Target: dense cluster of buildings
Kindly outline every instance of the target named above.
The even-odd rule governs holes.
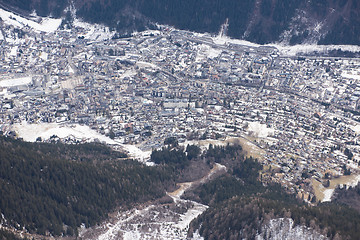
[[[55,123],[67,125],[77,124],[86,125],[105,135],[124,143],[135,144],[144,151],[161,147],[166,137],[176,137],[179,142],[204,139],[223,139],[227,137],[242,137],[265,152],[262,161],[274,169],[267,177],[274,181],[279,181],[293,189],[310,191],[309,176],[321,179],[342,175],[349,170],[357,172],[360,150],[359,146],[360,116],[360,61],[356,59],[296,57],[283,57],[275,47],[245,46],[230,40],[226,43],[220,39],[164,27],[162,31],[150,31],[138,33],[131,38],[111,39],[103,41],[90,41],[83,37],[85,29],[78,28],[38,34],[15,29],[10,26],[2,25],[2,36],[0,54],[0,127],[4,134],[15,135],[12,125],[24,122],[33,124],[46,123]]]

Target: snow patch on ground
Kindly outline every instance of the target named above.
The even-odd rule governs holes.
[[[248,131],[253,132],[253,133],[256,137],[265,138],[269,136],[274,134],[274,129],[268,128],[267,127],[265,124],[261,124],[258,122],[249,122]]]
[[[205,58],[206,57],[212,59],[217,57],[221,54],[222,50],[213,48],[210,46],[205,44],[201,44],[199,48],[197,59],[199,59],[200,60]]]
[[[0,87],[11,87],[23,85],[27,85],[31,83],[32,82],[32,78],[30,77],[24,77],[20,78],[10,79],[4,80],[0,80]]]
[[[318,240],[327,239],[327,238],[314,230],[301,225],[295,225],[293,219],[289,218],[280,218],[276,219],[272,219],[266,224],[262,227],[261,234],[259,234],[254,238],[257,240],[266,240],[271,239],[278,240],[291,240],[295,239],[300,240]]]
[[[244,40],[237,39],[233,39],[227,36],[217,36],[212,38],[215,44],[222,45],[224,45],[230,43],[239,45],[243,45],[251,47],[260,47],[261,45]]]
[[[322,203],[323,202],[331,202],[331,199],[335,191],[335,187],[339,186],[337,184],[336,186],[331,188],[326,188],[322,186],[324,185],[320,185],[319,189],[323,194],[324,195],[323,199],[320,199]],[[360,175],[357,175],[353,177],[348,181],[343,183],[344,184],[339,184],[340,187],[343,187],[345,184],[347,188],[349,187],[353,187],[357,186],[360,181]]]
[[[341,75],[342,77],[350,79],[359,80],[360,80],[360,74],[357,72],[353,71],[351,72],[343,72]]]
[[[130,69],[132,70],[128,70],[119,77],[123,79],[125,78],[129,78],[135,76],[137,73],[135,69]]]
[[[22,138],[26,141],[35,142],[38,137],[40,137],[44,140],[50,139],[51,136],[55,135],[62,139],[70,137],[84,141],[90,142],[95,141],[99,141],[108,144],[113,145],[117,145],[123,148],[132,157],[143,162],[144,162],[150,159],[151,151],[143,151],[137,147],[133,145],[129,145],[123,144],[99,133],[87,126],[77,124],[69,125],[62,125],[55,123],[48,123],[30,124],[26,123],[22,123],[14,124],[13,127],[14,131]]]
[[[78,139],[82,139],[86,140],[93,141],[97,139],[102,142],[110,144],[116,144],[116,142],[107,137],[100,134],[93,130],[87,126],[77,125],[68,126],[64,125],[60,125],[56,123],[46,123],[36,124],[20,123],[13,126],[18,135],[26,141],[32,142],[36,141],[37,137],[41,137],[43,140],[48,139],[52,136],[55,135],[60,138],[64,138],[72,136]]]
[[[145,68],[147,67],[155,69],[159,69],[159,66],[156,65],[148,62],[139,61],[135,64],[141,68]]]
[[[357,133],[355,134],[360,134],[360,125],[358,125],[350,127],[353,128],[351,129]]]
[[[110,39],[114,36],[115,32],[116,31],[109,31],[111,30],[107,27],[103,25],[97,24],[92,24],[82,21],[81,19],[75,18],[73,24],[76,27],[85,29],[84,30],[83,38],[94,41],[102,41]]]
[[[334,192],[334,189],[326,189],[323,191],[324,197],[321,202],[330,202],[331,200],[331,198]]]
[[[12,47],[10,51],[9,56],[14,56],[14,58],[17,54],[18,48],[18,46],[13,46],[15,47]]]
[[[127,232],[123,235],[123,239],[126,240],[140,240],[141,238],[141,236],[139,232]]]
[[[135,208],[125,212],[118,212],[116,219],[111,221],[110,223],[106,223],[89,230],[89,232],[83,231],[80,234],[81,238],[88,239],[108,240],[117,239],[187,239],[187,235],[189,223],[200,214],[206,210],[207,206],[202,205],[191,201],[182,200],[176,203],[151,205],[143,208]],[[91,235],[94,230],[97,236]]]
[[[32,28],[34,31],[39,32],[45,32],[50,33],[56,31],[60,25],[62,21],[62,19],[56,19],[47,17],[43,18],[41,18],[40,22],[35,21],[35,19],[34,20],[30,20],[22,17],[13,13],[0,9],[0,15],[2,20],[7,24],[12,25],[19,28],[28,27]]]
[[[315,52],[323,52],[335,50],[339,50],[353,52],[360,52],[360,46],[352,45],[325,45],[305,44],[291,46],[278,44],[268,44],[268,46],[272,46],[277,48],[283,56],[295,56],[299,54],[305,54]]]
[[[207,206],[194,202],[194,207],[190,209],[184,214],[181,216],[180,217],[181,220],[176,224],[175,225],[176,228],[183,229],[187,229],[192,220],[196,218],[207,209]]]
[[[197,229],[193,234],[192,238],[189,240],[204,240],[204,238],[200,236],[202,235],[199,234],[199,230]]]

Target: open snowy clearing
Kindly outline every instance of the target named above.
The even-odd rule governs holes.
[[[39,18],[40,22],[36,22],[34,18],[34,20],[30,20],[22,17],[10,12],[0,9],[0,15],[2,20],[7,24],[15,26],[21,28],[25,27],[29,27],[33,29],[34,31],[39,32],[46,32],[48,33],[56,31],[60,25],[62,21],[62,19],[56,19],[47,17],[43,18]]]
[[[342,77],[350,79],[359,80],[360,80],[360,74],[358,72],[352,71],[354,72],[343,72],[341,75]]]
[[[259,122],[249,122],[248,131],[253,133],[254,137],[265,138],[269,136],[274,134],[275,130],[271,128],[266,128],[268,127],[264,124],[260,124]]]
[[[23,85],[27,85],[31,83],[32,82],[32,78],[30,77],[21,77],[23,78],[8,79],[4,80],[0,80],[0,87],[11,87]]]
[[[291,46],[288,46],[276,44],[268,44],[268,46],[272,46],[277,48],[278,50],[279,48],[280,53],[285,56],[295,56],[299,54],[305,54],[315,52],[323,52],[335,50],[339,50],[353,52],[360,52],[360,46],[350,45],[317,45],[313,44],[309,45],[304,44]]]
[[[55,135],[60,138],[64,139],[70,137],[77,139],[81,141],[88,141],[86,142],[99,141],[108,144],[113,145],[117,145],[123,148],[132,157],[143,162],[149,160],[152,151],[143,151],[137,147],[133,145],[129,145],[123,144],[99,133],[87,126],[77,124],[69,125],[63,125],[55,123],[47,123],[35,124],[21,123],[13,125],[13,129],[18,135],[26,141],[35,142],[38,137],[40,137],[44,140],[50,139],[51,136]]]

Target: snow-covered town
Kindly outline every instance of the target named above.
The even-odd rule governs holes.
[[[309,201],[316,193],[319,199],[326,201],[332,190],[322,185],[327,180],[344,176],[358,182],[360,151],[360,60],[355,58],[333,57],[312,57],[307,54],[315,50],[325,53],[340,48],[333,46],[320,47],[302,46],[287,47],[272,45],[259,45],[222,36],[214,36],[175,29],[168,26],[161,26],[159,30],[138,32],[128,36],[119,36],[106,27],[99,25],[90,25],[75,18],[70,29],[62,19],[41,18],[35,15],[29,19],[1,10],[0,53],[0,129],[4,135],[21,138],[27,141],[61,141],[69,143],[89,141],[98,141],[125,149],[133,157],[148,162],[151,150],[161,148],[165,138],[176,137],[180,143],[208,141],[226,141],[237,138],[244,145],[249,154],[257,158],[267,167],[262,174],[263,181],[276,181]],[[343,51],[360,51],[359,47],[343,46]]]

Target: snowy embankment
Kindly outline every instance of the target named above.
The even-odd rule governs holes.
[[[234,44],[239,45],[255,48],[264,46],[273,47],[279,50],[280,54],[283,56],[295,56],[303,54],[307,54],[317,52],[323,52],[334,51],[338,50],[351,52],[356,53],[360,53],[360,46],[354,45],[326,45],[306,44],[292,45],[292,46],[279,43],[273,43],[262,45],[250,42],[245,40],[235,39],[230,38],[226,36],[217,36],[212,38],[212,40],[215,44],[220,45]],[[194,34],[201,37],[206,34]],[[205,35],[210,36],[209,33]]]
[[[283,56],[295,56],[301,54],[306,54],[316,52],[325,52],[338,50],[352,52],[357,53],[355,52],[360,52],[360,46],[352,45],[319,45],[311,44],[309,45],[305,44],[290,46],[286,45],[274,44],[269,44],[269,46],[272,46],[277,48]]]
[[[18,124],[14,124],[13,129],[18,135],[26,141],[33,142],[39,137],[43,140],[48,140],[54,135],[62,139],[70,138],[79,140],[80,141],[90,142],[97,141],[111,145],[117,145],[124,149],[129,155],[137,160],[142,161],[147,161],[150,157],[152,151],[143,151],[134,145],[129,145],[123,144],[116,140],[110,139],[110,138],[99,133],[87,126],[77,124],[69,125],[63,125],[55,123],[47,123],[35,124],[22,123]]]

